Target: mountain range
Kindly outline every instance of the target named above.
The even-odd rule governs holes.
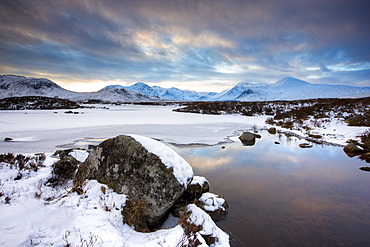
[[[0,75],[0,98],[27,96],[37,96],[56,97],[80,102],[93,101],[116,102],[133,102],[156,101],[161,100],[157,97],[148,96],[135,91],[129,90],[122,87],[118,87],[104,88],[96,92],[83,93],[66,90],[50,80],[43,78],[29,78],[21,76],[9,75]]]
[[[242,82],[231,88],[220,93],[210,92],[199,92],[177,89],[179,88],[164,88],[157,86],[150,86],[141,82],[136,83],[130,86],[112,85],[106,87],[96,92],[84,93],[68,91],[64,89],[48,79],[40,78],[29,78],[21,76],[9,75],[0,75],[0,98],[20,96],[42,96],[63,98],[81,102],[88,101],[125,102],[164,101],[262,101],[285,100],[296,100],[303,99],[326,98],[365,97],[370,95],[370,87],[359,87],[339,85],[313,84],[291,77],[286,77],[272,84],[254,84]]]

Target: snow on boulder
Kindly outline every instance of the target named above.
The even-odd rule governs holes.
[[[158,156],[168,169],[173,168],[173,173],[180,184],[182,184],[186,189],[188,184],[192,181],[193,175],[193,171],[191,166],[180,156],[173,150],[164,144],[150,138],[142,136],[136,135],[129,135],[139,142],[140,142],[143,147],[148,150],[148,152],[152,153]]]
[[[212,219],[216,221],[223,220],[226,216],[228,212],[228,204],[225,199],[221,197],[218,195],[208,192],[207,192],[202,194],[202,195],[199,199],[196,204],[210,215]]]
[[[193,175],[193,171],[189,164],[167,146],[149,138],[135,135],[129,136],[121,135],[114,138],[104,141],[91,151],[87,159],[80,166],[74,180],[74,185],[79,186],[87,179],[95,179],[101,183],[105,184],[112,188],[115,192],[128,195],[128,199],[125,207],[122,212],[125,222],[129,225],[134,225],[136,231],[151,231],[157,229],[168,211],[176,201],[183,193],[192,179]]]
[[[199,198],[203,193],[208,192],[209,192],[210,186],[209,182],[208,181],[205,177],[199,176],[194,176],[192,181],[186,190],[183,195],[183,198],[187,200],[185,201],[194,201],[195,199],[199,199]]]

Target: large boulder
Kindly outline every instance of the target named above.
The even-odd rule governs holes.
[[[192,169],[188,163],[169,147],[152,139],[135,135],[127,136],[121,135],[105,141],[91,151],[85,162],[81,164],[75,177],[74,182],[76,186],[83,183],[86,179],[95,179],[101,183],[107,184],[111,188],[118,193],[127,194],[129,198],[122,212],[126,224],[134,225],[136,230],[145,232],[154,230],[159,226],[167,212],[176,201],[183,193],[192,179],[193,175]]]

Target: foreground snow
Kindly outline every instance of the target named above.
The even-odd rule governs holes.
[[[186,239],[183,228],[177,223],[178,219],[171,216],[165,224],[168,229],[162,229],[152,233],[143,233],[137,232],[131,227],[123,223],[121,209],[125,206],[126,195],[118,194],[114,192],[105,185],[101,184],[94,180],[88,181],[83,187],[84,194],[80,195],[72,191],[72,187],[70,183],[62,187],[53,188],[45,185],[46,181],[51,177],[52,165],[57,159],[48,155],[43,165],[38,171],[28,170],[19,171],[23,174],[21,179],[15,180],[19,172],[15,167],[5,163],[0,163],[0,175],[1,185],[0,190],[2,194],[0,204],[1,215],[0,220],[0,246],[114,246],[138,247],[143,246],[165,246],[172,247],[181,242],[186,244]],[[206,213],[194,205],[189,205],[188,209],[191,213],[191,219],[198,225],[202,226],[201,234],[212,235],[220,240],[211,246],[229,246],[227,235],[219,229]],[[203,238],[199,234],[198,237],[203,244],[200,246],[207,246]],[[74,153],[75,157],[83,155]]]

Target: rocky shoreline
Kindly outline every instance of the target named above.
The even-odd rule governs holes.
[[[206,178],[199,176],[194,176],[191,166],[174,151],[162,143],[146,137],[134,135],[122,135],[106,140],[96,146],[90,146],[90,150],[68,149],[56,151],[54,155],[57,159],[52,166],[51,176],[41,185],[53,188],[63,188],[84,197],[89,189],[85,186],[91,181],[95,180],[101,184],[101,192],[104,196],[109,189],[116,193],[126,197],[124,206],[104,206],[106,211],[119,210],[123,220],[122,224],[127,224],[139,232],[147,233],[159,231],[170,215],[177,218],[178,224],[183,230],[183,234],[180,240],[183,244],[197,246],[203,243],[216,246],[229,246],[228,235],[218,228],[214,222],[225,218],[228,212],[228,204],[224,198],[210,192],[210,185]],[[1,154],[0,162],[14,166],[19,166],[20,174],[13,180],[25,179],[27,175],[22,175],[24,167],[32,169],[37,172],[46,156],[40,162],[38,157],[32,165],[27,165],[33,158],[8,154]],[[7,204],[12,202],[12,198],[2,195]],[[49,201],[59,200],[61,198],[50,198]]]

